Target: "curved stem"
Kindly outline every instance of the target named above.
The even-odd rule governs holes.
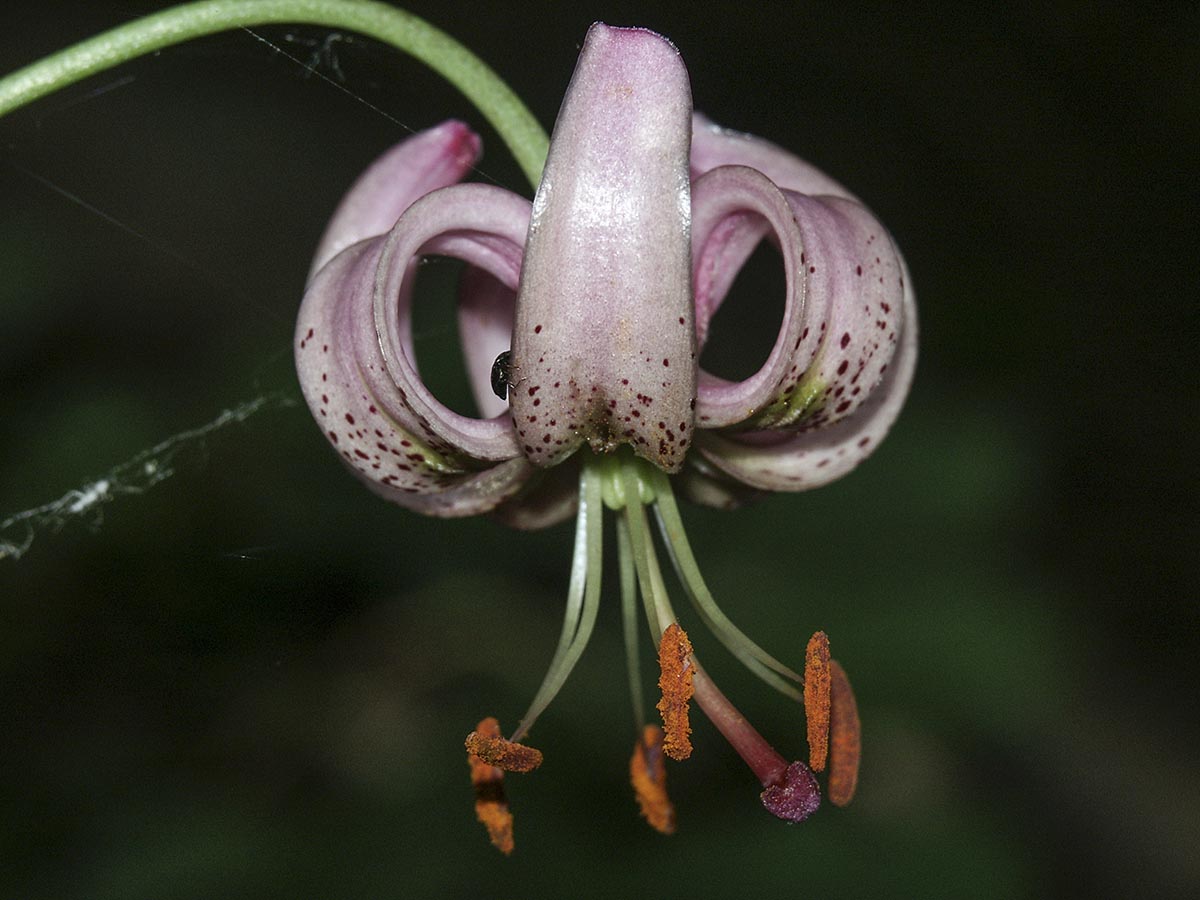
[[[414,15],[374,0],[205,0],[176,7],[130,22],[56,53],[0,79],[0,116],[85,78],[142,55],[198,37],[227,30],[273,24],[307,24],[358,32],[393,46],[422,61],[455,85],[480,111],[501,136],[532,185],[539,183],[548,144],[547,136],[532,114],[492,69],[454,39]]]

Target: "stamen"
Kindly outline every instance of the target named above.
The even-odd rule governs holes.
[[[810,639],[807,646],[804,679],[804,702],[807,724],[807,738],[810,750],[809,766],[816,772],[823,771],[826,765],[830,727],[830,650],[828,636],[822,631],[818,631]]]
[[[467,753],[475,799],[475,813],[478,821],[485,826],[492,844],[507,856],[514,850],[513,828],[513,817],[507,803],[503,785],[503,771],[489,764],[472,753]],[[498,721],[491,716],[479,722],[475,733],[497,738],[501,735]]]
[[[653,828],[663,834],[673,834],[675,830],[675,811],[666,791],[666,773],[663,757],[664,732],[657,725],[646,725],[639,740],[636,744],[630,762],[630,777],[641,814]]]
[[[622,619],[628,677],[635,728],[640,727],[645,720],[643,709],[641,669],[639,663],[637,588],[637,577],[627,522],[623,517],[616,517],[616,527],[622,608]]]
[[[846,673],[836,661],[830,662],[831,687],[831,703],[830,707],[831,737],[830,767],[828,787],[829,800],[835,805],[843,807],[851,802],[856,788],[861,752],[861,730],[855,697]]]
[[[600,603],[602,556],[602,503],[600,477],[593,466],[583,465],[580,479],[579,506],[567,605],[559,641],[547,672],[534,698],[511,739],[520,740],[532,727],[538,717],[547,707],[562,687],[581,656],[593,631]]]
[[[537,749],[505,739],[500,735],[496,718],[489,717],[482,722],[480,726],[487,725],[486,729],[481,727],[470,733],[465,740],[464,744],[469,753],[479,758],[482,762],[505,771],[525,773],[533,770],[540,766],[543,760],[543,754]]]
[[[688,716],[689,709],[688,702],[693,694],[693,667],[690,660],[692,647],[684,630],[677,623],[673,623],[663,632],[658,654],[661,673],[659,681],[662,697],[657,706],[664,723],[665,737],[663,746],[665,754],[678,761],[687,759],[693,750],[689,737],[691,731]]]
[[[707,587],[689,543],[670,483],[665,473],[647,465],[648,477],[653,487],[655,514],[663,540],[673,565],[689,599],[704,623],[733,655],[763,681],[793,700],[801,701],[801,692],[787,681],[801,682],[800,675],[776,659],[753,641],[726,616]]]
[[[642,596],[649,627],[652,635],[658,637],[677,619],[671,607],[649,530],[643,502],[626,502],[623,509],[637,580]],[[635,466],[623,458],[617,474],[623,497],[631,498],[638,495],[642,481]]]
[[[690,674],[696,701],[716,727],[752,770],[764,788],[761,798],[765,809],[788,822],[802,822],[820,806],[820,793],[815,777],[803,762],[788,763],[746,720],[707,676],[687,643],[686,652],[680,653],[674,629],[687,640],[678,626],[659,571],[642,504],[627,502],[624,507],[629,542],[652,633],[661,633],[660,659],[665,681],[669,663],[674,659],[679,675]],[[633,497],[639,476],[632,466],[622,465],[620,473],[624,496]],[[670,756],[671,729],[668,723],[663,750]],[[659,503],[667,492],[656,492]],[[668,700],[664,687],[664,704]]]

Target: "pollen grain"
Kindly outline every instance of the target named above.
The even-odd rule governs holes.
[[[542,752],[534,748],[507,740],[502,737],[495,719],[490,717],[482,721],[479,728],[468,735],[464,743],[467,751],[489,765],[510,772],[529,772],[540,766],[543,760]]]
[[[828,636],[822,631],[818,631],[810,639],[807,645],[804,676],[804,702],[807,726],[807,737],[810,753],[809,767],[816,772],[824,771],[827,761],[830,727],[831,686],[830,665],[830,650]]]
[[[663,749],[667,756],[675,760],[686,760],[693,750],[689,737],[691,730],[688,717],[690,700],[693,693],[693,667],[691,663],[692,646],[684,630],[677,623],[673,623],[664,631],[659,645],[658,658],[661,672],[659,682],[662,698],[656,706],[662,716],[665,735]]]
[[[508,806],[503,784],[503,770],[489,764],[472,753],[468,753],[468,761],[474,793],[476,818],[487,830],[491,843],[505,855],[511,854],[514,848],[513,827],[513,816]],[[490,716],[480,722],[475,733],[499,737],[500,731],[498,721]]]
[[[834,659],[830,664],[832,690],[830,767],[828,786],[828,797],[835,806],[844,807],[851,802],[856,789],[861,752],[861,730],[855,697],[846,673]]]
[[[674,834],[676,825],[675,811],[666,791],[666,772],[663,757],[664,732],[658,725],[646,725],[641,736],[635,746],[630,762],[630,778],[641,814],[653,828],[663,834]]]

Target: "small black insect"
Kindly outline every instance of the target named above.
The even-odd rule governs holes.
[[[505,350],[498,355],[493,364],[490,375],[491,387],[496,396],[502,400],[507,399],[508,390],[516,384],[512,379],[513,368],[511,350]]]

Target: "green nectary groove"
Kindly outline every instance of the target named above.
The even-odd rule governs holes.
[[[823,396],[829,382],[819,376],[820,361],[818,357],[810,368],[810,373],[806,375],[789,391],[777,398],[745,423],[739,424],[739,431],[748,428],[774,428],[791,426],[814,414],[824,406]]]

